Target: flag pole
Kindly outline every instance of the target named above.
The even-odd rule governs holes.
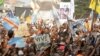
[[[94,28],[94,24],[95,16],[94,15],[97,13],[93,13],[94,18],[93,16],[92,23],[91,29],[93,32]],[[95,9],[93,12],[95,12],[97,4],[97,0],[96,0]]]

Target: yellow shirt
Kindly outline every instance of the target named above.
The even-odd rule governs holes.
[[[84,25],[87,30],[87,31],[91,31],[91,26],[90,22],[85,22]]]

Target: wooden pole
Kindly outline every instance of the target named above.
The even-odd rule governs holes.
[[[95,10],[96,10],[97,4],[97,0],[96,1],[94,13],[95,12],[94,14],[93,12],[93,16],[94,16],[92,20],[92,24],[91,29],[94,30],[94,22],[96,14]]]

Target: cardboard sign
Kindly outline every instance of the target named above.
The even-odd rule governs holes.
[[[34,39],[34,41],[36,45],[36,49],[39,50],[43,50],[50,46],[49,42],[50,44],[50,38],[48,34],[42,34],[44,35],[40,35],[33,37]]]

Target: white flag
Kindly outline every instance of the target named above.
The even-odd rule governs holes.
[[[75,4],[74,0],[71,0],[71,6],[72,10],[71,10],[73,14],[75,11],[75,6],[74,2]]]
[[[73,17],[75,10],[74,0],[72,0],[70,1],[71,13],[71,19],[73,19],[74,15]]]

